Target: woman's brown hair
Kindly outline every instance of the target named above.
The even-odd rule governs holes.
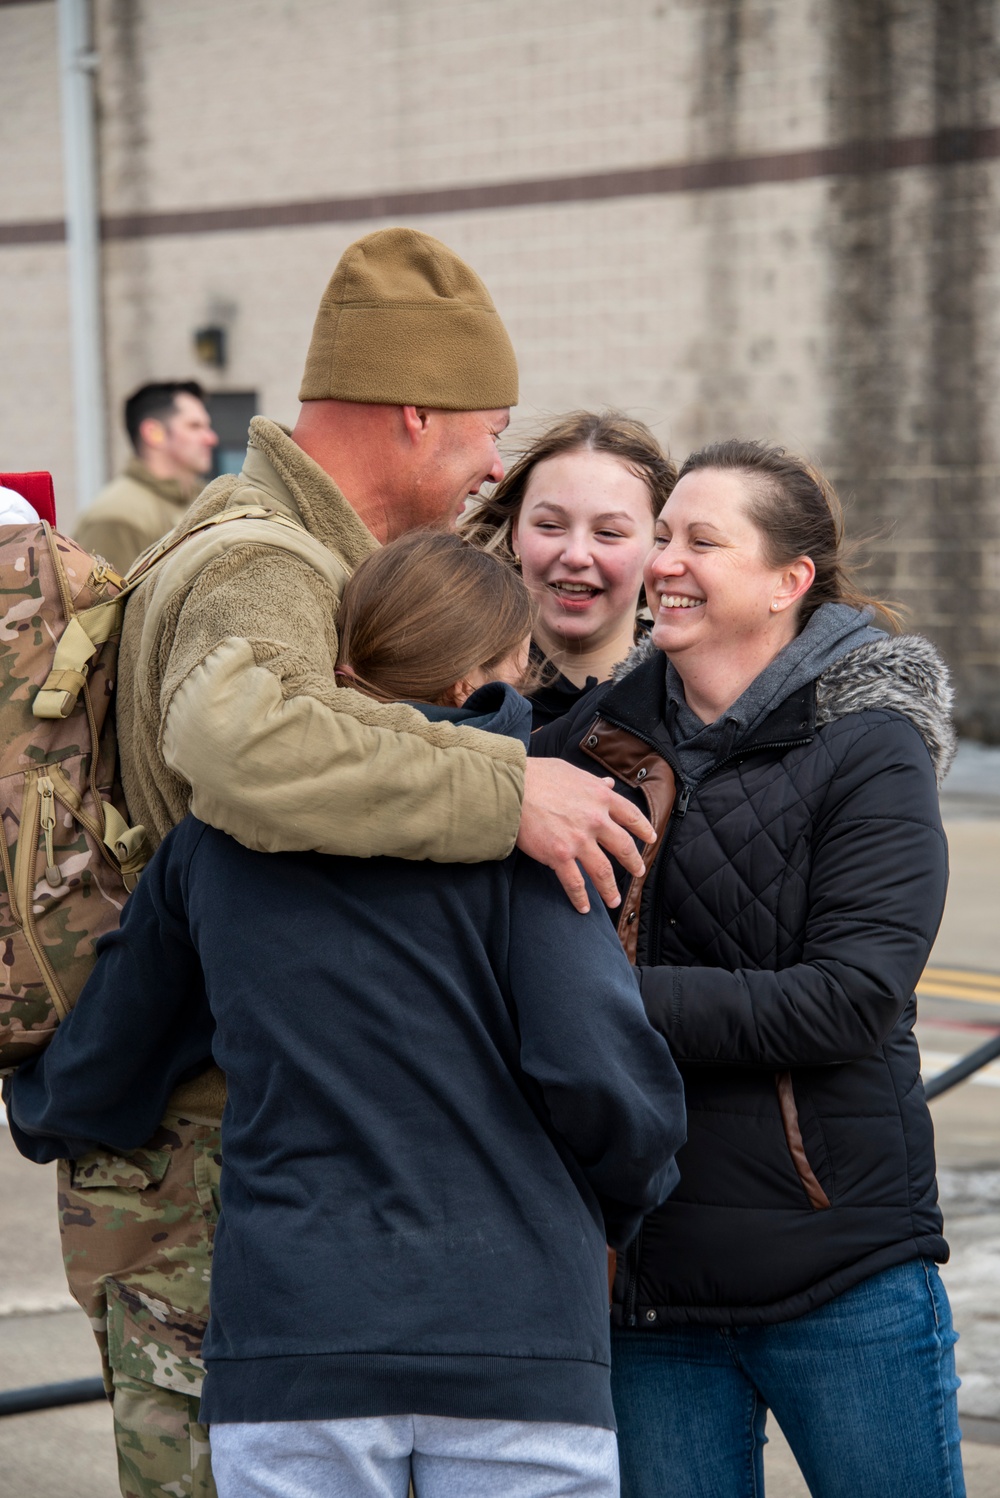
[[[339,681],[381,699],[440,703],[451,687],[480,667],[488,674],[524,642],[534,624],[534,607],[525,584],[510,565],[473,547],[454,534],[415,531],[388,544],[364,560],[346,585],[337,619],[340,659],[346,665],[338,668]]]
[[[574,411],[563,416],[530,444],[490,495],[463,519],[459,529],[465,538],[480,549],[513,559],[511,532],[523,504],[531,474],[538,465],[554,457],[578,451],[604,452],[620,459],[630,472],[647,486],[653,519],[659,515],[677,480],[677,469],[646,424],[611,409],[604,412]]]
[[[873,609],[894,632],[900,628],[900,615],[893,606],[861,591],[850,571],[858,546],[845,540],[844,511],[836,491],[818,470],[781,447],[750,440],[731,439],[711,444],[690,455],[680,469],[679,479],[696,470],[713,469],[737,473],[748,479],[748,514],[762,537],[767,565],[779,568],[802,556],[810,557],[816,569],[814,581],[799,606],[799,621],[802,626],[824,602],[844,603],[860,610]]]

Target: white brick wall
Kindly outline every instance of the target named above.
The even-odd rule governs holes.
[[[966,49],[952,67],[933,0],[875,9],[855,0],[394,0],[97,0],[103,208],[107,214],[208,209],[577,175],[679,161],[803,150],[865,135],[922,135],[942,126],[1000,121],[1000,85],[976,36],[996,32],[1000,0],[965,0]],[[878,549],[879,575],[962,666],[965,699],[1000,700],[1000,494],[998,490],[1000,166],[993,162],[710,191],[408,217],[467,256],[489,284],[519,349],[524,390],[512,437],[568,406],[620,404],[649,421],[679,456],[699,442],[735,432],[779,438],[825,462],[857,498],[857,522],[894,528]],[[204,376],[210,388],[259,390],[265,411],[290,421],[316,302],[343,247],[381,221],[114,240],[104,246],[107,361],[115,463],[126,455],[118,418],[123,397],[144,379],[195,374],[192,331],[220,318],[230,325],[230,367]],[[64,249],[60,246],[0,247],[0,438],[5,465],[54,467],[64,515],[74,498]],[[60,217],[62,199],[54,3],[0,5],[0,223]]]
[[[590,172],[727,153],[783,150],[823,139],[822,40],[811,5],[747,4],[742,63],[733,100],[739,129],[724,140],[707,109],[732,82],[705,60],[704,47],[720,40],[713,6],[629,1],[614,9],[597,0],[427,0],[423,3],[290,0],[282,6],[233,0],[120,3],[98,0],[103,206],[108,213],[264,203]],[[816,348],[822,331],[822,267],[813,242],[824,188],[806,184],[735,192],[444,215],[409,220],[466,253],[487,280],[514,333],[523,365],[523,418],[582,404],[620,404],[640,412],[679,448],[725,425],[792,433],[797,441],[819,442]],[[222,307],[232,310],[231,361],[222,385],[260,390],[265,408],[291,417],[306,339],[320,292],[343,246],[378,222],[112,242],[105,249],[109,395],[114,411],[130,388],[157,374],[186,374],[192,369],[191,333]],[[2,218],[59,216],[61,199],[54,5],[0,8],[0,25],[21,38],[0,66],[0,90],[13,78],[37,78],[49,127],[31,147],[46,163],[32,172],[16,126],[5,157],[20,187]],[[733,281],[727,268],[732,253],[751,256]],[[46,246],[29,254],[61,264],[63,252]],[[126,450],[116,422],[114,460]]]
[[[62,216],[63,194],[56,19],[55,3],[0,6],[0,221],[39,220]],[[0,266],[0,276],[6,276],[6,269]]]

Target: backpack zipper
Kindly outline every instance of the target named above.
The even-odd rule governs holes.
[[[53,765],[48,768],[52,779],[54,796],[91,836],[105,862],[113,869],[120,871],[120,864],[116,861],[104,842],[105,828],[84,809],[81,797],[59,765]],[[101,806],[106,805],[103,798],[98,791],[95,796]]]
[[[14,880],[23,933],[47,987],[60,1021],[68,1015],[71,1006],[34,927],[33,912],[33,887],[42,800],[38,779],[49,779],[44,775],[30,773],[26,775],[14,873]]]
[[[55,796],[53,782],[46,774],[38,778],[38,786],[40,802],[40,826],[43,834],[46,860],[45,877],[51,889],[59,888],[63,882],[63,876],[55,861],[54,845],[55,813]]]

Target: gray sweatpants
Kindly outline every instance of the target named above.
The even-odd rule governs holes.
[[[617,1438],[607,1429],[573,1424],[467,1419],[410,1415],[321,1421],[215,1424],[210,1431],[212,1466],[220,1498],[407,1498],[411,1475],[416,1498],[619,1498]]]

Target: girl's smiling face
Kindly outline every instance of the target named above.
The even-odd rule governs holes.
[[[546,637],[580,649],[601,644],[633,619],[641,587],[644,561],[653,539],[653,517],[648,487],[617,456],[582,448],[541,461],[531,472],[520,511],[512,531],[513,548],[521,556],[522,574],[540,609],[537,632],[544,649]]]

